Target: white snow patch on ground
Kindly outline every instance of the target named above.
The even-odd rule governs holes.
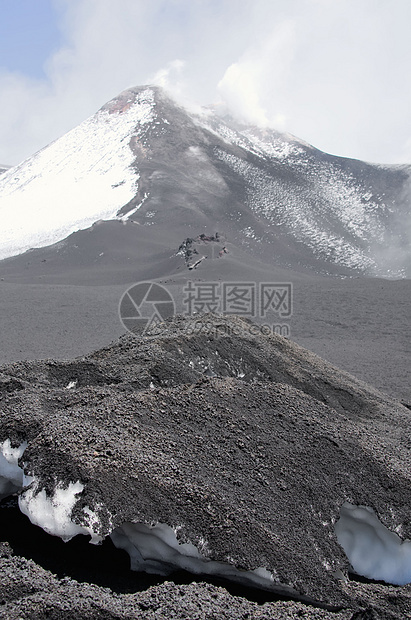
[[[411,540],[403,541],[397,534],[391,531],[382,524],[373,510],[367,507],[353,505],[345,501],[340,510],[340,518],[336,524],[335,529],[338,542],[343,548],[354,570],[359,574],[371,579],[382,580],[388,583],[399,585],[404,585],[411,582]]]
[[[254,229],[253,228],[249,226],[241,230],[240,232],[243,233],[246,238],[257,239],[259,239],[256,234]]]
[[[303,155],[304,150],[290,140],[284,139],[279,136],[275,137],[275,138],[271,136],[266,140],[256,135],[257,134],[249,129],[240,132],[253,146],[253,151],[260,155],[267,155],[271,158],[274,158],[279,160],[286,159],[293,162],[295,157]]]
[[[209,115],[210,116],[194,116],[193,120],[202,127],[221,138],[227,143],[235,145],[259,156],[268,156],[279,160],[286,159],[291,161],[293,157],[301,156],[304,152],[302,148],[296,144],[298,140],[287,134],[279,134],[275,136],[271,134],[265,139],[257,135],[261,131],[256,128],[254,130],[247,128],[235,130],[229,127],[217,117]],[[300,143],[309,146],[305,143]]]
[[[142,523],[127,523],[115,529],[110,535],[116,547],[126,550],[130,554],[131,569],[137,571],[143,571],[156,574],[167,575],[176,570],[182,569],[197,574],[217,575],[239,583],[265,588],[276,589],[282,592],[295,593],[291,587],[275,581],[272,573],[262,567],[248,571],[240,570],[228,563],[210,560],[201,553],[198,548],[191,543],[179,543],[176,536],[176,530],[164,523],[149,526]],[[201,544],[202,548],[206,548],[206,544],[203,540]]]
[[[248,206],[257,214],[276,225],[284,226],[298,240],[310,247],[318,256],[347,267],[366,270],[374,268],[375,264],[373,260],[362,247],[364,241],[381,239],[383,229],[376,214],[376,205],[371,202],[363,203],[363,197],[351,178],[329,165],[315,165],[309,177],[312,182],[303,189],[273,176],[251,164],[221,149],[216,149],[216,155],[246,181]],[[337,232],[336,226],[343,226],[346,238]],[[351,236],[352,242],[347,240]]]
[[[61,483],[56,486],[52,497],[47,495],[45,489],[38,490],[39,483],[33,479],[23,481],[24,485],[32,483],[30,487],[19,496],[19,508],[30,520],[34,524],[39,526],[49,534],[60,537],[66,542],[78,534],[90,534],[93,543],[98,543],[103,539],[95,533],[99,521],[98,516],[86,506],[83,511],[87,525],[79,525],[72,520],[71,515],[78,496],[85,488],[80,481],[70,483],[65,489]]]
[[[142,128],[156,118],[154,110],[154,92],[147,89],[137,95],[133,104],[125,112],[101,110],[68,133],[21,164],[5,172],[0,178],[0,217],[2,224],[0,247],[0,259],[19,254],[31,248],[45,246],[63,239],[71,233],[88,227],[98,220],[115,218],[118,211],[133,198],[137,190],[138,174],[131,166],[136,159],[129,145],[131,137],[140,135]]]
[[[117,219],[121,220],[122,222],[126,223],[130,217],[136,213],[142,206],[149,196],[150,195],[146,192],[141,202],[135,207],[133,207],[123,215],[118,217]],[[147,213],[146,216],[147,218]]]
[[[23,470],[19,467],[18,462],[27,446],[27,442],[24,442],[18,447],[12,449],[10,440],[6,439],[0,446],[0,500],[20,490],[23,486]]]

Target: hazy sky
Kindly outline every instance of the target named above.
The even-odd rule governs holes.
[[[177,96],[203,104],[224,100],[236,115],[245,120],[287,131],[330,153],[382,163],[411,163],[411,0],[0,0],[0,164],[15,164],[61,135],[93,113],[107,101],[128,87],[153,82],[163,84]]]

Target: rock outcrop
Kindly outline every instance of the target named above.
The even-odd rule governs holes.
[[[334,531],[343,502],[372,508],[387,528],[411,539],[409,508],[411,504],[410,470],[409,409],[280,336],[261,336],[256,325],[238,318],[210,315],[183,319],[179,316],[158,326],[151,334],[140,338],[129,335],[91,355],[71,361],[21,362],[2,367],[0,385],[0,445],[8,464],[21,470],[20,509],[47,532],[68,540],[77,533],[88,534],[97,543],[110,536],[115,544],[129,551],[132,566],[172,576],[172,571],[183,569],[246,584],[270,597],[291,598],[294,602],[267,602],[266,615],[258,615],[253,603],[236,599],[234,610],[228,611],[229,593],[214,586],[195,583],[183,587],[170,583],[152,586],[150,601],[161,599],[158,608],[175,601],[175,617],[180,619],[183,600],[209,606],[219,618],[262,617],[404,618],[410,611],[410,585],[398,587],[353,579],[352,570]],[[50,617],[65,617],[60,599],[67,590],[80,596],[86,611],[91,601],[100,601],[98,614],[91,616],[77,604],[78,617],[150,617],[147,590],[115,608],[112,594],[98,587],[60,580],[10,552],[7,532],[3,531],[0,590],[9,617],[44,617],[22,613],[23,609],[61,609]],[[10,583],[21,583],[11,597]],[[213,610],[217,600],[221,602],[220,615]],[[212,617],[189,612],[191,618]],[[38,593],[50,587],[48,596]]]

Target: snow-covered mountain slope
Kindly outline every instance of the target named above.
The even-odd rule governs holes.
[[[205,124],[231,144],[249,152],[254,158],[244,158],[223,148],[216,149],[216,156],[239,177],[244,180],[246,189],[246,204],[259,220],[265,221],[267,226],[276,226],[285,231],[295,240],[310,248],[317,257],[347,267],[370,273],[396,276],[405,272],[410,265],[409,245],[403,241],[404,223],[411,229],[411,203],[410,167],[376,166],[357,161],[330,156],[293,137],[270,130],[262,130],[255,127],[237,127],[228,119],[224,122],[212,117]],[[249,229],[245,232],[249,238],[255,236],[255,230]],[[392,255],[390,265],[386,264],[387,253]]]
[[[135,196],[137,186],[138,174],[131,166],[135,158],[129,146],[130,138],[139,136],[146,124],[154,121],[154,92],[147,89],[127,101],[123,109],[107,109],[101,110],[68,133],[21,164],[5,172],[0,179],[0,203],[2,226],[0,258],[20,253],[32,247],[40,247],[59,241],[74,231],[87,228],[99,219],[113,219],[120,208]]]
[[[410,197],[410,166],[379,166],[328,155],[289,135],[237,124],[230,118],[218,116],[210,110],[194,114],[177,105],[157,87],[140,87],[126,90],[79,126],[20,165],[0,176],[0,216],[3,230],[0,245],[0,259],[19,254],[32,247],[40,248],[64,239],[71,233],[85,229],[98,220],[121,220],[126,226],[122,234],[139,244],[146,239],[148,225],[161,236],[167,233],[171,245],[179,245],[185,237],[220,231],[230,243],[267,265],[313,269],[320,272],[347,274],[358,273],[396,277],[411,276],[410,240],[411,228]],[[74,261],[80,240],[71,236],[65,243],[65,254],[71,253]],[[114,250],[101,226],[100,255]],[[131,231],[127,229],[130,224],[140,224]],[[115,251],[121,254],[121,242]]]

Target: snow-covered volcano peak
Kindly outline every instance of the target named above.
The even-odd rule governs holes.
[[[106,112],[110,114],[122,114],[126,113],[137,104],[140,105],[149,105],[152,109],[156,104],[156,94],[162,90],[158,87],[154,86],[143,86],[126,89],[118,95],[103,105],[97,113]]]
[[[398,166],[384,167],[328,155],[293,136],[270,129],[241,124],[217,109],[185,109],[158,86],[141,86],[125,90],[106,104],[93,116],[18,166],[0,175],[0,220],[1,224],[0,259],[23,253],[30,248],[40,248],[65,239],[72,233],[86,229],[99,220],[120,220],[137,224],[132,233],[125,227],[133,245],[146,238],[148,225],[155,244],[179,245],[182,239],[204,233],[223,231],[234,245],[266,264],[343,274],[362,273],[394,276],[409,275],[411,267],[409,240],[410,168]],[[98,256],[108,254],[114,243],[112,236],[99,241]],[[124,243],[118,239],[115,251]],[[124,262],[132,259],[123,253]]]
[[[78,126],[19,165],[6,171],[0,178],[0,213],[2,228],[0,259],[20,253],[30,248],[48,245],[60,240],[77,230],[86,228],[98,220],[115,218],[118,211],[136,195],[139,173],[133,165],[135,157],[130,146],[131,137],[138,140],[143,134],[145,126],[156,119],[154,91],[149,87],[124,92]]]

